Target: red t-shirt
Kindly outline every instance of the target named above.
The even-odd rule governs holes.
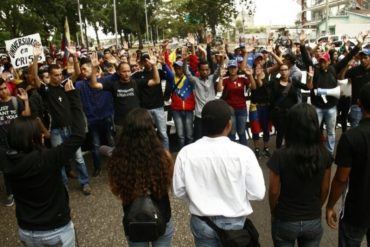
[[[227,77],[223,79],[224,94],[226,99],[226,102],[235,109],[239,110],[240,109],[245,109],[246,107],[246,98],[244,94],[246,86],[247,88],[250,82],[247,78],[243,76],[239,76],[236,80],[232,81],[231,81],[230,77]]]

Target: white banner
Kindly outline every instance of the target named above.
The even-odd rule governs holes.
[[[23,67],[27,67],[29,65],[33,62],[33,49],[34,45],[39,44],[41,45],[41,40],[40,35],[37,33],[30,35],[26,36],[17,38],[11,40],[5,41],[6,47],[7,52],[10,57],[11,61],[12,64],[15,69]],[[40,63],[41,62],[45,61],[45,56],[43,51],[39,59]]]

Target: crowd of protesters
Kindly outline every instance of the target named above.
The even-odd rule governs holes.
[[[37,60],[44,50],[38,44],[33,47],[34,61],[27,69],[15,70],[7,57],[2,57],[0,64],[0,154],[7,197],[5,206],[16,204],[20,238],[26,246],[32,246],[32,231],[39,231],[42,239],[57,228],[62,237],[35,245],[74,246],[74,232],[68,202],[68,178],[77,178],[84,195],[91,195],[90,178],[81,147],[89,149],[92,155],[93,177],[100,176],[102,169],[101,145],[110,146],[112,150],[107,166],[112,192],[121,198],[125,214],[133,200],[149,189],[166,216],[167,228],[160,243],[170,247],[173,231],[168,193],[172,175],[174,195],[189,202],[192,232],[197,246],[218,246],[220,239],[201,217],[206,216],[222,229],[240,229],[252,210],[249,200],[263,200],[266,186],[257,160],[266,157],[270,175],[269,196],[272,221],[272,237],[275,246],[293,246],[296,240],[299,246],[319,246],[323,230],[321,224],[321,208],[329,195],[331,165],[334,159],[336,126],[341,125],[343,132],[334,161],[338,166],[327,205],[327,221],[329,226],[335,228],[336,215],[333,206],[347,188],[339,225],[339,246],[358,246],[365,234],[370,242],[370,220],[368,210],[370,206],[370,133],[368,121],[370,108],[370,44],[363,44],[368,32],[359,33],[356,46],[351,47],[346,37],[338,50],[330,40],[313,48],[306,46],[306,36],[303,31],[296,42],[288,38],[274,40],[270,35],[267,45],[259,47],[250,40],[241,40],[232,52],[229,44],[216,46],[211,36],[207,37],[206,47],[196,43],[195,38],[189,34],[186,45],[171,50],[168,40],[160,46],[134,52],[125,48],[109,48],[90,51],[69,46],[65,52],[69,54],[67,65],[63,65],[62,58],[47,54],[45,63]],[[345,78],[351,86],[351,95],[337,95],[329,93]],[[167,122],[168,113],[174,119],[177,143],[170,143]],[[168,152],[175,144],[180,150],[175,165]],[[270,136],[273,126],[276,133],[275,153],[270,152]],[[254,145],[248,143],[249,130]],[[167,114],[164,103],[170,104]],[[131,241],[128,235],[130,246],[138,246]],[[347,121],[352,128],[347,131]],[[155,176],[163,178],[160,182]]]

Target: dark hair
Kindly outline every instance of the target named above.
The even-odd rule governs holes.
[[[117,71],[120,70],[121,66],[125,65],[125,64],[131,68],[129,63],[127,62],[120,62],[117,67]]]
[[[338,57],[336,61],[334,58],[334,54],[335,52],[339,53],[334,49],[330,49],[329,51],[329,55],[331,63],[334,63],[338,61]]]
[[[216,99],[206,103],[202,110],[202,130],[204,135],[209,136],[219,135],[223,132],[231,118],[233,114],[233,110],[225,101],[220,99]]]
[[[284,58],[288,60],[293,64],[295,64],[296,60],[296,56],[295,55],[291,53],[286,53],[288,54],[283,55]]]
[[[361,88],[360,93],[360,99],[361,105],[364,111],[367,111],[365,112],[370,113],[370,82],[368,82]]]
[[[200,69],[202,65],[208,65],[208,62],[207,61],[202,59],[203,60],[200,60],[198,65],[198,69]]]
[[[292,158],[294,166],[298,174],[303,178],[310,178],[320,170],[320,167],[325,165],[323,161],[322,157],[329,154],[320,138],[321,134],[317,114],[315,109],[313,106],[306,103],[302,103],[294,106],[288,111],[286,122],[286,130],[285,138],[288,157]]]
[[[0,84],[1,86],[4,82],[5,84],[5,80],[0,77]]]
[[[18,151],[28,153],[34,150],[39,150],[43,147],[42,140],[42,133],[37,120],[33,117],[26,117],[20,116],[12,121],[9,127],[8,132],[8,143],[10,148]]]
[[[123,131],[118,140],[112,155],[107,164],[110,186],[113,194],[121,198],[123,205],[129,204],[136,198],[145,194],[149,191],[154,197],[159,199],[166,195],[171,184],[173,169],[173,162],[157,135],[152,118],[147,110],[140,108],[134,108],[126,117],[123,127]]]
[[[59,65],[55,64],[51,64],[48,66],[48,70],[49,74],[52,74],[53,69],[54,70],[61,69],[61,67]]]

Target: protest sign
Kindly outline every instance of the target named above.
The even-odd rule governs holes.
[[[26,67],[33,62],[33,47],[38,44],[41,45],[41,39],[39,33],[17,38],[11,40],[5,41],[6,47],[6,49],[11,60],[12,65],[15,69],[23,67]],[[45,61],[45,56],[43,52],[38,60],[41,62]]]

